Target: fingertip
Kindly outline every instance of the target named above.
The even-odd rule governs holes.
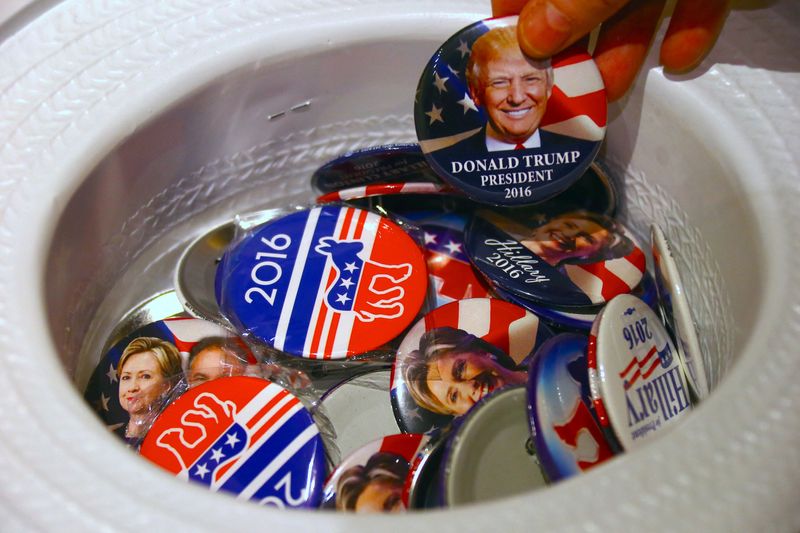
[[[492,6],[492,13],[494,17],[501,17],[519,14],[523,8],[527,1],[528,0],[492,0],[491,4]]]
[[[518,26],[518,38],[521,48],[526,55],[538,59],[550,57],[571,43],[570,40],[573,36],[573,24],[571,19],[552,3],[539,0],[530,0],[521,11]]]
[[[712,48],[721,30],[728,13],[729,0],[706,0],[701,3],[685,0],[679,0],[675,7],[667,32],[662,43],[660,54],[660,62],[666,70],[674,72],[685,72],[694,68],[702,61]]]
[[[705,28],[693,28],[677,31],[666,37],[662,43],[659,61],[665,70],[676,73],[681,73],[689,71],[699,65],[711,49],[716,39],[716,35],[711,33]]]
[[[640,50],[628,50],[625,46],[612,49],[595,56],[594,60],[603,79],[605,87],[607,101],[610,103],[620,99],[626,94],[635,81],[642,62],[639,58],[643,55]]]

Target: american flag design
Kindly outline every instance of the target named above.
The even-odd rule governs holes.
[[[420,340],[424,332],[444,327],[458,329],[482,339],[507,354],[518,367],[525,367],[528,359],[535,351],[538,346],[552,336],[550,329],[540,321],[536,315],[516,305],[494,298],[474,298],[456,301],[437,308],[427,314],[407,332],[398,349],[391,376],[391,401],[400,429],[410,433],[429,433],[444,426],[452,420],[452,416],[433,413],[418,405],[411,395],[402,373],[403,360],[413,351],[419,349]]]
[[[334,508],[336,504],[336,497],[337,485],[343,473],[350,468],[359,465],[366,465],[371,457],[378,453],[391,454],[397,457],[397,461],[404,461],[408,467],[417,454],[419,450],[425,446],[429,440],[428,436],[422,434],[406,433],[388,435],[374,441],[367,443],[347,456],[335,468],[326,481],[323,489],[322,508]],[[407,482],[403,480],[403,488]],[[403,502],[404,508],[407,502]]]
[[[593,304],[603,304],[619,294],[627,294],[634,290],[641,282],[646,270],[646,256],[636,240],[629,231],[624,234],[636,244],[633,251],[623,257],[599,261],[594,263],[578,264],[565,264],[564,269],[567,276],[575,286],[588,296]]]
[[[158,418],[142,443],[140,454],[179,478],[205,485],[209,490],[233,493],[238,499],[251,500],[263,505],[285,508],[315,507],[320,502],[321,488],[325,473],[323,444],[317,426],[299,400],[287,390],[266,380],[248,377],[233,377],[214,380],[190,390],[168,407]]]
[[[371,197],[398,194],[443,194],[452,191],[451,187],[439,183],[421,182],[407,182],[405,183],[394,183],[374,184],[350,188],[338,191],[334,191],[320,196],[315,200],[317,204],[346,201]]]
[[[607,123],[607,104],[603,80],[593,60],[584,47],[575,45],[551,58],[554,82],[545,113],[539,125],[540,131],[574,139],[573,149],[581,150],[580,164],[554,168],[557,175],[553,183],[534,183],[532,187],[541,189],[536,196],[510,199],[504,196],[504,187],[481,184],[477,173],[457,176],[451,173],[451,158],[442,151],[476,135],[481,135],[488,118],[485,110],[477,105],[470,94],[466,73],[473,43],[492,28],[517,25],[517,16],[480,21],[463,29],[450,38],[433,56],[423,73],[418,86],[415,102],[415,124],[420,145],[432,168],[443,178],[472,197],[481,197],[497,205],[521,205],[535,203],[550,197],[564,190],[579,178],[595,157],[605,134]],[[530,148],[521,153],[549,153],[546,145],[539,148]]]
[[[221,275],[222,307],[237,326],[278,349],[293,355],[315,359],[340,359],[367,352],[393,339],[409,325],[422,305],[427,287],[427,275],[423,256],[417,244],[395,224],[379,215],[351,207],[328,205],[292,214],[263,226],[229,252],[222,264],[225,271]]]
[[[543,469],[552,481],[563,479],[594,467],[613,456],[613,451],[589,406],[591,401],[588,380],[586,355],[587,337],[579,334],[562,334],[553,338],[541,347],[529,374],[529,412],[535,431],[537,456]]]
[[[679,363],[674,345],[656,313],[639,299],[630,295],[621,295],[608,303],[593,324],[587,351],[587,365],[593,406],[602,426],[610,428],[623,449],[629,449],[679,418],[691,408],[685,376]]]
[[[85,393],[85,398],[94,408],[109,429],[115,432],[122,429],[128,421],[128,414],[119,404],[119,383],[117,375],[118,362],[124,350],[130,342],[139,337],[155,337],[171,343],[176,346],[182,357],[184,367],[192,347],[198,342],[209,337],[217,337],[230,338],[232,342],[243,342],[239,338],[234,336],[226,329],[214,323],[197,318],[183,317],[176,317],[153,322],[137,329],[132,333],[117,341],[103,354],[88,383]],[[251,364],[256,362],[255,358],[249,354]]]
[[[432,222],[424,222],[420,225],[421,235],[425,249],[424,251],[430,280],[430,285],[435,293],[436,307],[458,300],[472,298],[480,298],[490,296],[490,290],[484,279],[475,271],[465,252],[463,226],[457,229],[447,225],[439,224]]]

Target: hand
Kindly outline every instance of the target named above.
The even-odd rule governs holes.
[[[614,101],[623,96],[633,83],[646,57],[648,48],[658,25],[666,0],[492,0],[494,16],[520,15],[518,27],[520,45],[526,54],[539,59],[549,57],[585,36],[603,22],[593,56],[605,82],[608,101]],[[661,47],[660,62],[668,72],[686,72],[696,67],[713,46],[727,16],[730,0],[678,0]]]

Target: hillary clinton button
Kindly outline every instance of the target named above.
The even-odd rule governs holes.
[[[319,505],[325,472],[324,450],[320,434],[309,413],[298,399],[287,390],[266,380],[249,377],[230,377],[209,382],[190,390],[169,406],[156,421],[142,444],[140,453],[152,462],[180,478],[204,485],[211,490],[231,493],[240,499],[251,500],[263,505],[284,508],[310,508]]]
[[[646,269],[646,257],[633,235],[614,219],[586,211],[575,211],[552,216],[544,214],[513,219],[494,211],[484,210],[475,216],[467,230],[465,241],[468,256],[478,270],[494,284],[504,290],[542,306],[571,310],[598,307],[618,294],[629,293],[640,283]]]
[[[540,305],[509,292],[495,288],[495,292],[499,297],[528,309],[537,315],[556,330],[589,333],[598,311],[590,310],[585,312],[560,310]],[[641,299],[654,310],[658,310],[658,296],[655,281],[649,273],[645,272],[641,282],[630,294]]]
[[[663,314],[676,338],[679,358],[687,376],[689,385],[695,397],[700,400],[704,399],[710,392],[701,350],[689,303],[681,280],[680,271],[674,258],[670,244],[660,227],[653,225],[651,229],[651,236],[658,288]]]
[[[381,512],[392,513],[406,511],[406,506],[403,496],[410,464],[419,450],[427,441],[427,437],[419,434],[393,434],[365,444],[349,455],[338,465],[325,484],[323,495],[323,507],[360,513]]]
[[[341,359],[358,355],[379,347],[398,336],[412,321],[423,303],[427,287],[427,275],[424,259],[416,243],[394,223],[376,214],[351,207],[328,205],[290,214],[261,226],[227,252],[218,268],[221,309],[237,328],[289,354],[314,359]]]
[[[539,348],[529,370],[528,393],[529,418],[541,467],[551,481],[557,481],[588,470],[613,456],[613,452],[592,412],[587,369],[586,353],[588,337],[576,334],[563,334],[552,338]]]
[[[482,502],[520,494],[546,486],[547,481],[529,444],[531,436],[527,413],[527,392],[525,386],[515,386],[499,392],[479,402],[459,424],[448,441],[442,464],[441,487],[443,505],[450,506]]]
[[[446,425],[455,417],[463,415],[480,399],[505,386],[525,383],[527,379],[527,360],[538,345],[552,335],[549,329],[541,323],[537,316],[513,304],[492,298],[473,298],[450,303],[433,310],[411,328],[401,342],[392,370],[391,402],[401,430],[410,433],[426,433]]]
[[[587,352],[588,373],[593,407],[602,426],[624,450],[628,450],[636,447],[677,422],[691,407],[686,381],[673,344],[657,316],[644,302],[630,295],[620,295],[609,302],[599,314],[592,329]]]
[[[86,400],[90,402],[109,429],[132,444],[141,439],[172,393],[180,390],[181,384],[187,382],[191,386],[200,381],[212,379],[224,375],[243,374],[248,363],[256,361],[239,339],[217,324],[194,318],[180,317],[156,321],[138,328],[115,340],[105,352],[90,379],[85,394]]]
[[[574,47],[548,60],[537,61],[524,56],[517,41],[516,16],[482,21],[466,27],[452,37],[435,53],[423,72],[418,87],[414,118],[420,145],[430,164],[440,177],[475,200],[498,205],[521,205],[541,202],[563,191],[581,177],[596,155],[605,134],[607,114],[605,90],[599,71],[588,53]]]
[[[312,176],[312,187],[323,194],[341,190],[382,183],[425,182],[437,182],[438,178],[427,162],[417,143],[387,145],[364,148],[348,152],[317,169]]]

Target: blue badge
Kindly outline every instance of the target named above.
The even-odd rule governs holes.
[[[294,213],[260,227],[227,252],[218,269],[217,281],[220,308],[238,329],[292,355],[316,359],[339,359],[362,354],[379,347],[399,335],[415,318],[424,300],[427,287],[427,273],[423,257],[416,243],[394,223],[376,214],[350,207],[330,205]]]
[[[560,193],[581,177],[596,155],[605,134],[607,114],[605,89],[597,67],[587,52],[573,47],[548,60],[536,61],[523,56],[516,38],[516,16],[482,21],[464,28],[442,45],[425,68],[418,86],[414,118],[420,145],[430,164],[440,177],[475,200],[496,205],[523,205],[541,202]]]
[[[595,308],[617,295],[631,292],[640,282],[646,269],[646,257],[633,236],[619,222],[599,214],[582,211],[514,219],[486,210],[475,216],[467,231],[465,241],[469,257],[478,270],[496,286],[519,297],[531,300],[538,305],[569,310]]]
[[[563,479],[590,469],[613,456],[613,451],[591,410],[591,402],[586,355],[588,339],[585,335],[564,334],[554,337],[540,347],[529,370],[528,395],[530,422],[541,467],[551,481]]]
[[[429,182],[439,180],[428,164],[418,144],[409,143],[370,147],[349,152],[327,163],[313,173],[312,182],[313,188],[323,194],[350,188],[382,183]]]
[[[204,486],[212,491],[232,493],[239,498],[253,501],[261,505],[282,508],[313,508],[319,504],[325,475],[325,454],[319,430],[300,400],[285,389],[267,380],[241,376],[214,380],[190,390],[171,404],[156,421],[142,444],[140,452],[147,459],[178,477]]]

